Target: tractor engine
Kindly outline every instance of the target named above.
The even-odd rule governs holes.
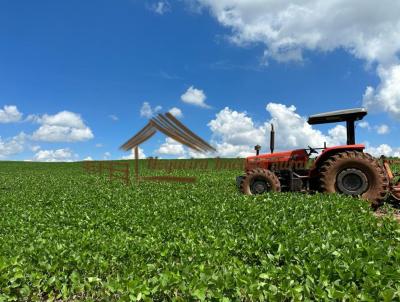
[[[309,170],[307,169],[309,161],[309,155],[305,149],[299,149],[297,150],[252,156],[247,158],[245,168],[246,172],[256,169],[267,169],[274,173],[280,181],[281,191],[302,191],[308,188],[308,174]],[[255,149],[257,149],[256,145]]]

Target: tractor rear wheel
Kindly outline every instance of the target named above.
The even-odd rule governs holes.
[[[253,195],[260,194],[268,192],[281,192],[280,182],[278,178],[274,173],[269,170],[257,168],[247,172],[241,179],[239,188],[241,192],[247,195]]]
[[[358,196],[371,202],[373,206],[378,206],[387,196],[389,184],[387,175],[383,167],[369,154],[356,151],[346,151],[334,155],[324,162],[320,169],[320,188],[322,192],[333,193],[340,193],[353,196]]]

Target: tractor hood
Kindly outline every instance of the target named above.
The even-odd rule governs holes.
[[[299,149],[295,150],[287,151],[273,153],[271,154],[264,154],[251,156],[247,157],[247,161],[249,162],[260,161],[278,161],[297,160],[304,159],[304,157],[307,157],[307,153],[306,153],[305,149]]]
[[[297,162],[302,162],[304,163],[308,161],[308,155],[305,149],[299,149],[295,150],[287,151],[268,154],[264,154],[246,157],[246,171],[258,167],[268,169],[274,164],[286,163],[290,161]]]

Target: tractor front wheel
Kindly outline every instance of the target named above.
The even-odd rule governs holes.
[[[385,171],[378,161],[369,154],[355,151],[348,151],[334,155],[324,162],[320,169],[320,188],[322,192],[335,193],[335,192],[353,196],[358,196],[371,202],[373,206],[378,206],[387,195],[389,183]]]
[[[272,172],[265,169],[257,168],[247,172],[240,180],[240,184],[239,187],[241,192],[247,195],[253,195],[260,194],[268,192],[281,192],[280,182],[277,176]]]

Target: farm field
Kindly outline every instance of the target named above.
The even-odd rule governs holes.
[[[81,163],[39,163],[1,162],[0,168],[0,301],[197,301],[288,301],[293,300],[400,301],[400,225],[391,215],[376,217],[365,202],[344,196],[319,194],[311,195],[287,193],[244,196],[237,191],[234,177],[240,174],[241,170],[201,171],[178,171],[171,174],[182,176],[197,176],[197,182],[193,184],[147,182],[128,186],[119,181],[109,182],[106,177],[84,173]]]

